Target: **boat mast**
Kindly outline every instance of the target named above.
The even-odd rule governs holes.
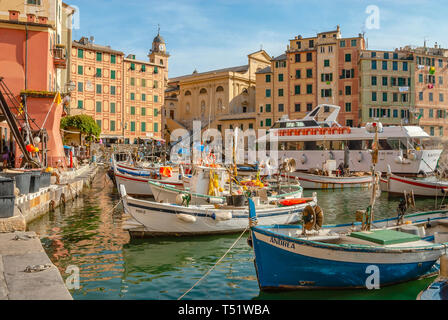
[[[376,165],[378,162],[378,152],[379,154],[378,145],[378,133],[379,127],[377,123],[373,123],[372,126],[374,130],[375,134],[375,137],[372,146],[372,191],[369,208],[370,212],[369,219],[367,227],[367,231],[371,231],[372,221],[374,221],[374,209],[375,201],[377,194],[376,195],[377,187],[377,183],[378,183],[376,175]]]

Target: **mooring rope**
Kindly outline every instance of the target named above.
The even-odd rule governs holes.
[[[122,199],[120,199],[116,205],[111,209],[113,210],[108,211],[107,214],[109,214],[113,212],[118,206],[122,201]]]
[[[240,236],[238,238],[226,252],[207,272],[187,291],[181,296],[177,299],[178,301],[181,300],[190,292],[204,279],[210,274],[213,270],[227,255],[236,245],[238,243],[249,228],[251,226],[247,226]]]

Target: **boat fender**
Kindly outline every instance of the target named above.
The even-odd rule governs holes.
[[[177,217],[179,220],[187,223],[195,223],[197,221],[196,217],[191,215],[185,214],[178,214]]]
[[[405,161],[404,160],[402,156],[398,156],[394,159],[397,164],[401,164]]]
[[[301,162],[302,164],[306,164],[308,159],[307,158],[305,154],[303,154],[301,158]]]
[[[232,219],[233,217],[232,213],[230,212],[215,212],[212,214],[212,218],[216,221],[227,221]]]

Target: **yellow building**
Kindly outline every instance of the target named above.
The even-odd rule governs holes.
[[[101,137],[108,142],[136,143],[138,139],[161,138],[161,114],[168,73],[168,60],[169,56],[166,52],[165,42],[161,36],[157,35],[154,39],[148,61],[137,60],[134,55],[125,56],[123,52],[114,50],[107,46],[101,46],[93,43],[93,39],[83,38],[79,41],[73,41],[71,55],[71,80],[76,84],[76,88],[71,95],[70,115],[85,114],[92,116],[101,128],[102,132]]]
[[[251,128],[255,129],[256,115],[255,98],[256,73],[270,65],[270,57],[263,49],[248,55],[248,64],[240,66],[200,73],[196,71],[192,74],[170,79],[167,91],[165,93],[166,104],[163,112],[165,129],[170,132],[178,127],[183,127],[189,130],[193,130],[193,120],[201,121],[202,128],[215,128],[222,131],[238,127],[244,130]]]

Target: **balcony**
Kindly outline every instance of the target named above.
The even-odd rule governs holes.
[[[52,49],[53,59],[54,64],[56,68],[65,69],[67,68],[67,60],[65,46],[59,45],[56,46],[56,47]]]

